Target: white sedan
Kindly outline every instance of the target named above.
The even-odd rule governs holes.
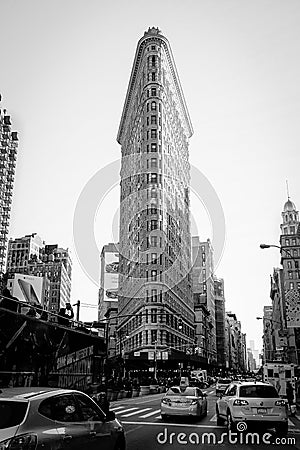
[[[207,401],[206,394],[202,392],[199,388],[195,387],[185,386],[174,386],[170,387],[164,396],[161,401],[161,415],[162,419],[166,419],[171,416],[184,416],[205,417],[207,414]]]

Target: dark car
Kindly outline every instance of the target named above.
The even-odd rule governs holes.
[[[98,405],[87,395],[79,391],[54,388],[29,388],[12,388],[2,389],[0,395],[0,450],[8,449],[21,450],[34,450],[38,449],[51,450],[70,448],[75,449],[104,450],[124,450],[126,446],[124,428],[113,412],[104,413]]]

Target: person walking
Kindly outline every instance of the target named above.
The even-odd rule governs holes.
[[[286,387],[286,394],[288,402],[289,408],[291,415],[294,415],[295,413],[294,396],[294,389],[290,381],[288,381]]]

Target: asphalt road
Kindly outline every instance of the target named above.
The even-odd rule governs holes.
[[[207,417],[199,419],[173,418],[166,422],[161,419],[160,412],[160,400],[163,394],[120,400],[111,404],[111,410],[115,411],[116,415],[122,422],[126,430],[127,450],[154,450],[159,449],[164,450],[185,448],[189,450],[197,448],[206,449],[217,446],[226,449],[239,449],[250,450],[262,448],[277,449],[300,449],[300,416],[289,419],[289,433],[285,441],[279,441],[275,444],[270,444],[278,437],[271,431],[258,433],[254,430],[250,430],[255,436],[245,434],[228,436],[226,426],[217,426],[215,411],[217,398],[214,387],[206,389],[208,404],[208,412]]]

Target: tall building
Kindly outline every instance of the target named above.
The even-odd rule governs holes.
[[[206,357],[208,365],[217,366],[217,352],[216,329],[215,289],[214,280],[213,249],[209,239],[204,242],[200,242],[199,236],[192,236],[192,256],[193,266],[192,270],[193,282],[193,294],[195,314],[196,332],[196,344],[201,356]]]
[[[224,284],[224,280],[215,278],[214,281],[215,313],[216,333],[217,360],[217,364],[219,368],[224,369],[226,368],[226,359],[225,336],[225,307]]]
[[[190,177],[188,143],[193,131],[169,42],[157,28],[149,28],[138,42],[126,97],[117,138],[122,151],[120,194],[120,217],[119,336],[128,336],[125,351],[152,358],[154,351],[164,348],[185,353],[185,349],[194,344],[194,318],[191,271],[191,248],[189,187]],[[136,361],[143,356],[135,356]]]
[[[287,354],[290,363],[298,364],[300,360],[299,354],[300,346],[300,332],[299,334],[300,321],[300,237],[298,233],[299,221],[299,214],[294,203],[289,198],[284,205],[282,216],[280,243],[281,251],[281,263],[283,267],[282,277],[285,312],[285,317],[288,343]]]
[[[7,272],[12,273],[21,273],[25,274],[28,273],[28,263],[31,258],[35,255],[38,259],[41,257],[43,248],[44,248],[45,244],[37,233],[33,233],[19,238],[14,239],[10,239],[8,244],[7,263]]]
[[[8,248],[7,269],[7,275],[8,279],[12,279],[14,274],[24,274],[42,277],[46,277],[50,283],[47,309],[52,312],[57,313],[61,307],[64,307],[66,302],[70,302],[71,288],[71,283],[72,261],[68,249],[59,248],[57,244],[53,245],[46,245],[44,241],[35,233],[18,238],[9,240]]]
[[[265,363],[267,361],[273,361],[275,358],[275,352],[273,338],[273,322],[272,318],[273,312],[273,307],[271,306],[264,306],[263,311],[263,326],[264,330],[263,339],[263,351]]]
[[[0,190],[0,267],[0,273],[3,274],[5,267],[5,262],[7,242],[7,238],[9,227],[10,212],[11,208],[16,161],[18,142],[17,132],[12,131],[11,117],[7,113],[6,109],[0,109]],[[0,104],[1,102],[1,94],[0,96]]]

